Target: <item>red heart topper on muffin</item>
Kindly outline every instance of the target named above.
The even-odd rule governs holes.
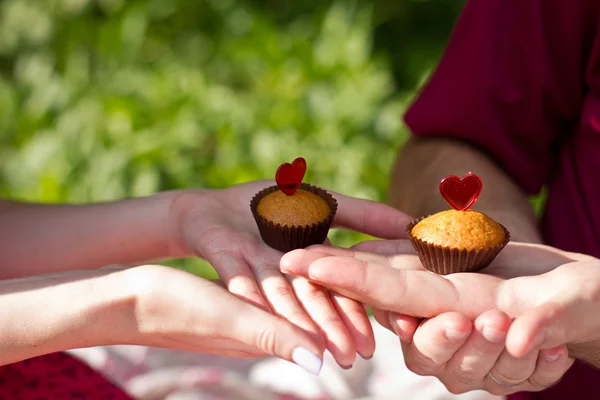
[[[282,192],[289,196],[293,195],[297,191],[301,184],[305,174],[307,166],[305,159],[301,157],[295,159],[292,163],[285,163],[279,166],[276,172],[276,182]]]
[[[442,196],[449,205],[456,210],[466,211],[474,205],[478,199],[482,191],[483,183],[480,177],[470,172],[461,178],[454,175],[447,176],[441,180],[439,187],[440,192]]]

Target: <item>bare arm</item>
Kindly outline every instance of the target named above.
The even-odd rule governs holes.
[[[109,203],[86,205],[60,205],[30,204],[0,200],[0,279],[32,275],[64,270],[98,268],[108,264],[131,264],[184,255],[177,243],[174,232],[169,232],[169,213],[177,192],[165,192],[154,196]]]
[[[470,171],[480,176],[484,183],[484,189],[479,200],[474,208],[485,213],[504,225],[511,233],[511,240],[534,243],[542,243],[534,214],[525,194],[521,190],[487,155],[473,147],[456,141],[438,138],[411,138],[400,152],[393,170],[390,193],[390,199],[393,206],[407,213],[417,217],[448,209],[448,206],[440,195],[438,189],[439,182],[445,176],[451,174],[462,176]]]
[[[127,335],[135,331],[133,324],[134,296],[128,294],[126,284],[107,269],[93,271],[75,271],[0,281],[0,366],[40,355],[68,349],[122,343],[127,342]]]
[[[152,265],[145,265],[129,268],[106,268],[90,271],[71,271],[0,281],[0,366],[33,357],[69,349],[105,345],[131,344],[240,357],[278,356],[301,365],[310,372],[317,374],[322,364],[322,351],[306,331],[279,317],[251,305],[214,283],[174,268]]]

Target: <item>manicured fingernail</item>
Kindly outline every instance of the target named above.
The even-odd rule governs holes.
[[[556,361],[560,358],[561,354],[561,349],[559,348],[553,348],[555,349],[551,349],[545,350],[543,351],[545,360],[552,362]]]
[[[307,349],[302,347],[298,347],[294,349],[292,355],[292,359],[295,363],[309,372],[315,375],[319,375],[323,362],[321,358]]]
[[[462,331],[449,328],[445,328],[445,335],[449,340],[454,341],[460,341],[465,339],[469,336],[469,332]]]
[[[506,333],[498,330],[492,327],[485,325],[484,326],[482,332],[483,337],[488,341],[494,343],[500,342],[501,341],[505,339],[506,335]]]

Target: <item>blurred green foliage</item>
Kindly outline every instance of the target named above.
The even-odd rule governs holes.
[[[0,188],[2,196],[46,202],[91,202],[147,195],[160,190],[194,187],[221,188],[250,180],[273,177],[277,165],[303,155],[309,163],[306,181],[349,195],[385,201],[389,170],[406,133],[401,120],[404,108],[439,59],[463,0],[342,0],[334,1],[294,0],[4,0],[0,2]],[[363,238],[356,233],[333,231],[332,242],[346,247]],[[213,277],[210,267],[195,259],[171,263]]]

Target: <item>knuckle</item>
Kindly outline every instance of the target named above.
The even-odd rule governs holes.
[[[456,382],[451,380],[449,381],[442,381],[442,382],[446,388],[451,394],[458,395],[465,393],[473,389],[469,387],[464,385],[459,382]]]
[[[545,380],[540,380],[533,378],[534,379],[529,379],[530,388],[527,390],[534,392],[535,392],[541,391],[547,388],[557,382],[549,382]]]
[[[285,298],[289,297],[293,295],[291,288],[287,285],[283,284],[276,284],[274,285],[268,289],[269,295],[269,297],[278,298]]]
[[[562,377],[562,373],[555,372],[553,373],[550,372],[546,373],[537,373],[537,370],[528,380],[531,387],[531,391],[541,391],[557,383]]]
[[[450,375],[450,380],[455,383],[462,388],[466,387],[472,389],[476,387],[481,381],[481,378],[477,376],[475,372],[465,371],[463,370],[451,369],[449,373]]]
[[[405,357],[405,363],[407,368],[412,372],[418,375],[423,376],[433,376],[432,369],[430,362],[426,362],[422,357],[407,356],[409,357]]]
[[[257,338],[256,348],[267,354],[274,354],[277,346],[277,333],[274,329],[270,328],[266,328],[260,332]]]
[[[294,289],[297,296],[302,299],[310,299],[311,303],[320,302],[324,302],[328,301],[328,296],[324,288],[320,287],[309,281],[303,278],[295,277],[289,280],[294,288]]]
[[[498,369],[494,369],[492,372],[493,376],[498,380],[503,383],[507,385],[516,385],[522,383],[527,380],[528,376],[522,377],[524,376],[517,376],[517,374],[511,373],[505,373]]]

